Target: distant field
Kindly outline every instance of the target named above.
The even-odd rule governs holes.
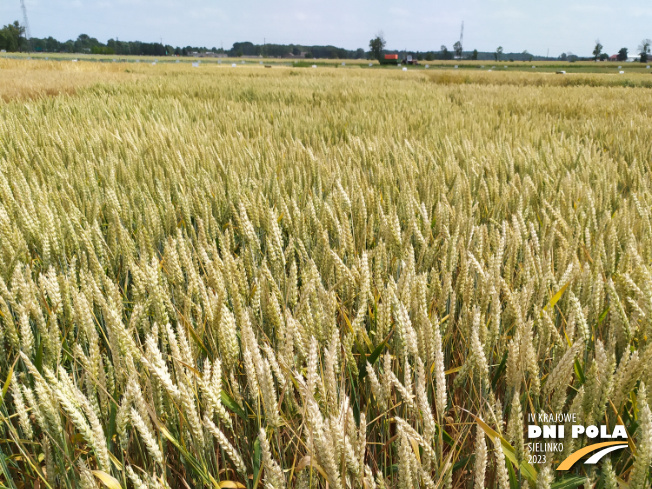
[[[28,98],[43,95],[57,95],[65,93],[73,93],[76,89],[94,84],[137,79],[138,75],[128,75],[122,67],[97,63],[81,63],[70,65],[52,61],[36,61],[4,59],[0,58],[0,99],[7,101],[17,98]]]
[[[3,55],[14,58],[31,58],[36,60],[46,59],[64,61],[75,59],[82,61],[130,63],[140,62],[179,63],[190,63],[199,61],[208,64],[243,64],[248,65],[263,64],[285,66],[312,67],[313,63],[318,66],[357,67],[366,68],[383,69],[401,69],[397,66],[381,65],[376,60],[356,59],[343,60],[339,59],[306,59],[302,58],[292,59],[268,58],[232,58],[224,56],[220,58],[207,57],[166,57],[62,54],[55,53],[25,54],[10,53]],[[652,63],[628,62],[586,62],[534,61],[530,62],[520,61],[511,62],[507,60],[496,61],[438,60],[431,61],[421,60],[418,65],[409,65],[409,69],[427,69],[434,70],[443,69],[508,71],[524,71],[539,72],[564,71],[568,73],[617,73],[622,70],[628,73],[647,73],[652,74]]]
[[[652,77],[643,66],[624,65],[625,74],[588,72],[595,64],[567,65],[586,72],[557,75],[566,65],[540,63],[535,70],[517,62],[490,72],[479,63],[440,63],[429,69],[373,68],[332,61],[314,68],[232,60],[170,63],[142,57],[138,63],[61,59],[0,60],[0,488],[335,488],[648,489],[652,454],[652,244]],[[579,461],[567,471],[556,471],[561,461],[600,439],[572,438],[569,422],[559,450],[528,448],[527,428],[533,415],[568,413],[581,425],[625,426],[627,444],[592,466]]]

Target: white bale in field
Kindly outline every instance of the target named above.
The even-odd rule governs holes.
[[[402,70],[403,71],[407,71],[407,67],[403,67]]]
[[[619,74],[624,74],[624,71],[621,70],[620,72],[619,70]]]
[[[537,67],[533,65],[532,68],[534,69]]]
[[[618,69],[621,69],[622,67],[623,66],[618,66]]]
[[[79,60],[75,59],[72,59],[72,62],[76,62]]]
[[[428,64],[426,64],[425,67],[427,69],[431,66]]]
[[[458,65],[454,65],[454,68],[457,69],[458,67]]]
[[[650,69],[650,65],[648,65],[647,64],[646,69]]]
[[[234,68],[238,67],[237,66],[237,64],[236,63],[232,63],[231,67],[232,66]]]
[[[199,62],[192,62],[192,67],[199,67]]]
[[[372,67],[373,65],[373,63],[369,63],[369,67]]]
[[[313,68],[317,68],[317,65],[313,64],[312,67]]]
[[[344,62],[343,61],[341,65],[344,66],[347,64]]]

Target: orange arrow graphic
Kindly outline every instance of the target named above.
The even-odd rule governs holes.
[[[569,470],[579,459],[588,454],[595,451],[605,447],[627,443],[622,441],[616,441],[614,442],[604,442],[590,445],[583,448],[573,453],[562,462],[557,468],[558,471]]]

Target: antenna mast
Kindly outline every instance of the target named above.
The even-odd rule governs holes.
[[[30,44],[31,35],[30,31],[26,8],[24,0],[21,0],[21,7],[23,15],[24,29],[25,36],[27,43],[28,51],[31,51]]]
[[[460,41],[459,39],[460,46],[460,50],[462,53],[463,49],[463,40],[464,26],[464,22],[463,20],[461,26]]]

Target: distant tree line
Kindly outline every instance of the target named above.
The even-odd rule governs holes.
[[[228,50],[223,49],[191,46],[177,47],[160,43],[149,43],[137,41],[122,41],[110,38],[105,44],[86,34],[79,35],[76,40],[61,42],[51,37],[41,39],[32,37],[28,43],[24,36],[24,30],[18,21],[0,30],[0,48],[10,52],[21,51],[79,53],[117,55],[139,55],[164,56],[169,55],[186,56],[209,53],[234,57],[245,56],[320,58],[341,59],[376,59],[384,52],[385,44],[370,46],[369,52],[361,48],[352,50],[331,46],[288,44],[255,44],[251,42],[237,42]],[[502,53],[502,47],[495,52],[463,51],[460,44],[456,43],[450,51],[446,46],[442,45],[439,50],[423,51],[391,51],[400,54],[401,58],[411,55],[414,59],[427,61],[461,59],[484,60],[500,60],[527,61],[545,59],[526,53]]]
[[[95,38],[91,37],[86,34],[80,34],[76,40],[69,40],[65,42],[61,42],[51,37],[41,39],[37,38],[30,38],[30,51],[55,53],[59,52],[70,53],[109,54],[126,55],[130,54],[139,55],[164,56],[171,53],[175,49],[171,46],[166,46],[160,43],[130,42],[126,42],[109,39],[106,44],[100,42]]]
[[[55,53],[75,53],[129,55],[157,56],[174,55],[189,55],[193,53],[217,52],[225,52],[216,48],[196,47],[191,46],[177,47],[160,43],[151,43],[136,41],[122,41],[110,39],[104,44],[97,39],[86,34],[80,34],[76,40],[70,40],[62,42],[52,37],[42,38],[33,37],[28,41],[24,35],[24,27],[17,21],[12,24],[7,25],[0,29],[0,49],[9,52],[25,51]]]
[[[451,49],[444,45],[438,50],[423,51],[385,50],[386,43],[381,31],[370,43],[368,52],[361,48],[350,50],[334,46],[287,44],[255,44],[251,42],[237,42],[229,49],[186,46],[182,47],[175,47],[161,43],[152,43],[111,39],[104,43],[86,34],[80,34],[76,40],[59,41],[51,37],[26,39],[24,35],[24,27],[16,21],[0,28],[0,49],[9,52],[29,51],[53,53],[79,53],[117,55],[163,56],[169,55],[186,56],[209,53],[234,57],[247,56],[323,58],[336,59],[381,59],[386,53],[399,54],[401,60],[411,55],[413,59],[427,61],[460,59],[494,61],[536,61],[556,58],[531,55],[527,50],[520,53],[504,53],[501,45],[493,52],[464,51],[460,42],[456,42]],[[562,53],[557,59],[564,61],[605,60],[609,56],[603,50],[602,44],[596,39],[592,57],[582,58],[570,53]],[[644,39],[638,49],[641,62],[648,62],[652,43],[649,39]],[[628,48],[621,48],[618,53],[618,61],[628,60]]]
[[[358,59],[365,58],[368,54],[361,48],[354,50],[349,50],[333,46],[306,45],[290,44],[255,44],[251,42],[236,42],[231,49],[226,52],[230,56],[251,56],[274,57],[286,57],[291,56],[295,57],[316,58],[349,59]]]
[[[54,53],[86,53],[91,54],[161,56],[171,55],[184,56],[209,53],[233,56],[261,56],[272,57],[301,56],[311,58],[365,58],[368,54],[361,48],[354,50],[349,50],[332,46],[308,46],[291,44],[287,45],[277,44],[254,44],[250,42],[236,42],[231,49],[227,50],[214,47],[210,48],[193,46],[177,47],[160,43],[151,43],[136,41],[122,41],[110,38],[105,44],[86,34],[80,34],[76,40],[70,40],[62,42],[52,37],[42,38],[32,38],[28,41],[24,36],[24,27],[17,21],[0,29],[0,50],[11,52],[28,51]]]

